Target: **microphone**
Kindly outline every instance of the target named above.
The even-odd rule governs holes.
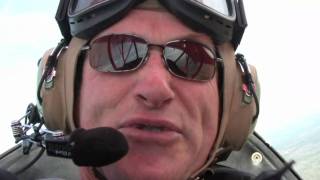
[[[117,130],[112,128],[106,127],[100,127],[96,128],[87,130],[81,128],[76,130],[72,132],[70,136],[59,136],[57,137],[51,134],[47,134],[44,138],[44,140],[48,156],[71,158],[76,165],[81,166],[89,166],[98,167],[108,165],[117,161],[127,154],[128,150],[128,143],[123,134]]]

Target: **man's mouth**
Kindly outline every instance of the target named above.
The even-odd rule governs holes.
[[[181,136],[181,130],[174,124],[166,120],[144,119],[133,119],[129,120],[121,126],[120,126],[119,130],[126,135],[126,137],[135,141],[144,142],[155,142],[159,144],[160,143],[166,144],[172,142],[173,142],[178,139],[177,138]]]
[[[161,132],[169,130],[165,127],[159,126],[150,125],[146,124],[139,124],[134,127],[141,130],[142,130],[154,132]]]

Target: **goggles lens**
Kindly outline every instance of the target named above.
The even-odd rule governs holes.
[[[204,7],[211,10],[216,11],[224,15],[229,16],[230,16],[227,0],[187,0],[191,2],[189,3],[194,3],[196,4]],[[93,9],[101,4],[107,4],[114,1],[115,0],[71,0],[71,7],[70,5],[71,14],[75,14],[88,9]]]
[[[191,2],[197,3],[202,6],[212,11],[216,11],[226,16],[230,16],[231,15],[229,11],[228,5],[226,0],[191,0]]]
[[[107,2],[111,0],[71,0],[70,7],[70,13],[72,14],[76,14],[82,11],[84,11],[88,9],[91,9],[104,2]]]
[[[148,56],[150,47],[155,46],[161,47],[163,49],[162,54],[165,65],[171,74],[186,79],[204,81],[212,79],[214,77],[217,58],[214,51],[200,43],[187,40],[178,40],[169,42],[164,45],[149,44],[146,40],[133,35],[113,34],[98,38],[90,43],[90,47],[88,53],[90,65],[94,69],[101,72],[123,72],[137,70],[146,61]]]

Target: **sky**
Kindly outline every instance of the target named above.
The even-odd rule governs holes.
[[[61,37],[57,26],[54,17],[58,1],[56,0],[45,1],[37,0],[20,1],[8,0],[0,0],[0,50],[1,54],[0,65],[0,112],[1,116],[0,125],[0,133],[1,137],[0,152],[4,151],[14,144],[13,138],[10,125],[11,121],[18,119],[23,116],[29,103],[35,103],[37,61],[48,48],[55,46]]]
[[[261,113],[259,117],[258,130],[264,131],[268,134],[273,134],[282,129],[299,124],[317,117],[320,124],[320,82],[319,59],[320,25],[319,21],[320,13],[320,1],[312,0],[283,0],[279,1],[273,0],[266,1],[252,0],[247,0],[246,3],[247,16],[249,25],[245,34],[241,46],[238,50],[246,55],[248,61],[257,67],[261,84]]]
[[[246,13],[249,26],[237,51],[244,54],[248,62],[257,68],[261,85],[261,98],[259,122],[256,129],[268,140],[272,141],[271,137],[279,135],[288,128],[297,127],[306,122],[316,119],[320,121],[320,59],[319,55],[320,29],[320,0],[270,0],[266,1],[256,0],[245,0]],[[0,49],[1,53],[0,66],[0,101],[0,112],[1,116],[0,125],[0,134],[2,138],[0,146],[1,153],[14,143],[10,126],[10,122],[23,116],[29,103],[35,103],[37,62],[44,52],[57,44],[61,37],[58,27],[55,22],[54,17],[58,0],[45,1],[41,0],[16,1],[11,0],[0,0]]]

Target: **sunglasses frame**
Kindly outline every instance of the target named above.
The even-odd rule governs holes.
[[[92,44],[99,40],[103,39],[107,39],[113,36],[121,36],[132,37],[139,40],[143,41],[143,43],[145,43],[147,47],[147,52],[145,56],[142,59],[137,66],[131,69],[126,70],[104,71],[97,70],[96,68],[92,67],[91,62],[89,63],[92,68],[99,72],[110,73],[114,73],[131,72],[135,71],[140,68],[148,61],[150,54],[151,47],[157,47],[162,49],[161,53],[162,51],[161,57],[166,69],[170,72],[170,74],[176,77],[192,81],[209,81],[213,78],[216,73],[217,69],[217,63],[222,62],[223,60],[220,55],[216,48],[210,48],[206,45],[200,42],[195,41],[188,39],[181,39],[169,41],[164,44],[158,44],[150,43],[146,40],[145,39],[134,34],[123,34],[125,33],[118,34],[114,33],[112,34],[108,34],[94,39],[88,42],[85,46],[81,48],[81,51],[90,51],[91,49]],[[173,43],[177,43],[178,42],[188,42],[193,44],[197,44],[201,46],[210,52],[213,56],[212,60],[214,61],[213,64],[214,67],[213,72],[211,77],[207,79],[198,79],[182,76],[174,72],[169,66],[167,61],[168,61],[164,54],[166,54],[164,52],[165,48],[169,45]],[[90,55],[88,53],[89,57],[90,59]]]

